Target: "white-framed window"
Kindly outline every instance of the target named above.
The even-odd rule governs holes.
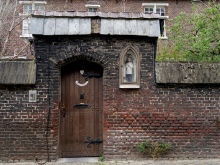
[[[25,37],[31,37],[32,36],[29,32],[29,30],[30,18],[25,18],[22,22],[22,36]]]
[[[86,4],[85,7],[87,7],[89,13],[90,12],[97,12],[99,7],[100,7],[100,5],[96,5]]]
[[[30,17],[31,14],[38,11],[45,11],[45,5],[48,3],[45,1],[19,1],[19,4],[23,5],[22,6],[22,13],[19,14],[22,18],[23,19],[22,24],[22,32],[21,37],[32,37],[32,34],[29,33]]]
[[[170,17],[166,15],[166,7],[170,5],[167,3],[143,3],[142,5],[144,8],[144,13],[147,14],[153,14],[151,13],[159,14],[160,16],[160,34],[161,34],[160,38],[165,39],[167,39],[166,30],[166,19],[167,19]]]

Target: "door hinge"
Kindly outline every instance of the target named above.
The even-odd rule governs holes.
[[[86,141],[84,141],[84,143],[88,143],[87,148],[90,148],[91,146],[91,144],[97,144],[100,145],[98,144],[103,143],[103,140],[101,140],[98,138],[95,140],[94,140],[89,137],[88,136]]]

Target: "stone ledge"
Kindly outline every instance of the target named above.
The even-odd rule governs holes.
[[[156,62],[155,66],[156,78],[156,83],[160,83],[185,84],[219,84],[220,82],[220,63],[203,63],[177,62]]]

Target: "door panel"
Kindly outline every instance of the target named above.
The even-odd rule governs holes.
[[[102,107],[102,78],[91,78],[88,80],[88,84],[84,86],[80,86],[75,83],[77,81],[82,84],[85,83],[85,78],[80,74],[80,70],[84,70],[86,73],[95,74],[102,74],[103,70],[101,66],[83,60],[79,60],[62,68],[61,75],[61,97],[62,95],[61,104],[65,107],[63,111],[61,111],[60,128],[60,157],[69,157],[92,156],[98,156],[102,155],[102,143],[98,143],[90,144],[84,142],[89,142],[89,140],[102,140],[102,122]],[[84,94],[84,99],[80,99],[80,94]],[[88,107],[84,108],[86,104]]]

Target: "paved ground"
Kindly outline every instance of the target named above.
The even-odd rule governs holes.
[[[155,160],[157,161],[149,160],[140,160],[136,161],[132,160],[122,161],[113,161],[95,162],[89,162],[91,163],[85,162],[74,162],[76,163],[70,162],[48,162],[44,164],[47,165],[220,165],[220,159],[207,159],[203,160],[198,159],[200,160]],[[43,163],[29,162],[17,162],[13,163],[0,163],[0,165],[43,165]]]

